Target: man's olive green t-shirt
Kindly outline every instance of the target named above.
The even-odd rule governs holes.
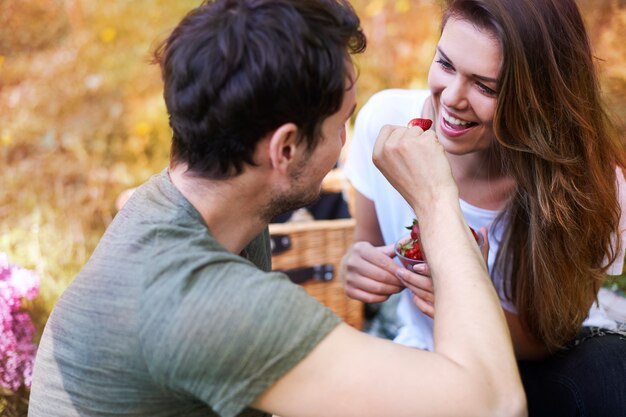
[[[171,183],[166,170],[138,189],[115,218],[88,262],[58,301],[44,331],[36,359],[29,411],[30,417],[81,416],[261,416],[266,414],[248,408],[249,404],[308,354],[341,320],[282,274],[270,272],[269,237],[267,230],[248,245],[241,255],[230,253],[214,239],[200,215]]]

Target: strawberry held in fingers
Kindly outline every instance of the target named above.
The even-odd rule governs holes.
[[[411,120],[410,120],[408,124],[408,127],[420,127],[421,129],[425,131],[429,129],[432,125],[432,120],[428,119],[420,118],[415,118]]]

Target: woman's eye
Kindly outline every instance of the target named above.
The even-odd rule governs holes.
[[[481,83],[477,82],[476,84],[480,91],[487,95],[492,96],[497,96],[497,91],[494,90],[488,87]]]
[[[438,63],[444,70],[448,71],[450,71],[454,70],[453,66],[448,62],[442,59],[439,59],[435,62]]]

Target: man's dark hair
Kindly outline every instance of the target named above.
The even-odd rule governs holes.
[[[171,155],[172,161],[186,163],[189,170],[200,176],[215,179],[226,178],[241,173],[245,164],[254,165],[253,155],[257,142],[265,135],[285,123],[296,123],[300,133],[298,140],[305,140],[309,150],[314,148],[320,138],[320,128],[323,120],[339,110],[346,88],[346,64],[349,54],[363,52],[367,44],[358,17],[349,3],[344,0],[219,0],[205,3],[188,14],[155,52],[155,61],[160,64],[164,83],[164,95],[173,134]]]

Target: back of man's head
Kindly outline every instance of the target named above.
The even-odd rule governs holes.
[[[202,5],[188,14],[155,53],[156,60],[161,66],[164,83],[164,95],[173,131],[172,160],[176,163],[184,163],[196,174],[206,178],[221,179],[241,173],[245,164],[253,165],[253,154],[257,143],[263,136],[285,123],[293,122],[298,126],[301,140],[305,140],[309,149],[316,147],[320,126],[324,119],[339,110],[346,87],[346,63],[350,53],[359,53],[365,49],[366,41],[357,16],[346,0],[217,0]]]

